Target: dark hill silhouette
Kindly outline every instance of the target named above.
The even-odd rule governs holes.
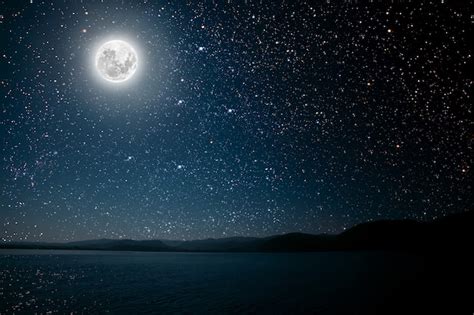
[[[272,252],[273,251],[321,251],[337,249],[337,235],[327,235],[323,234],[319,235],[306,234],[302,233],[288,233],[290,234],[281,235],[268,238],[263,242],[259,248],[259,250]]]
[[[98,250],[121,251],[175,251],[175,248],[165,245],[161,240],[145,240],[141,241],[129,240],[99,239],[97,240],[91,240],[63,243],[41,243],[27,242],[1,243],[0,248],[35,249],[51,249],[74,250]]]
[[[166,245],[160,240],[145,240],[139,241],[126,239],[122,240],[102,239],[100,240],[95,240],[67,243],[67,245],[72,247],[72,249],[104,250],[119,250],[142,251],[171,251],[174,249]]]
[[[341,247],[345,249],[375,249],[379,248],[390,249],[401,249],[406,247],[423,246],[426,241],[426,223],[409,220],[403,220],[391,221],[385,220],[383,221],[370,222],[360,224],[344,232],[338,236],[338,242]]]
[[[388,221],[378,221],[359,224],[339,235],[338,239],[341,249],[400,249],[417,250],[452,249],[467,248],[470,237],[470,234],[474,227],[474,212],[470,211],[452,215],[434,220],[430,222],[419,222],[410,220]]]
[[[7,242],[0,243],[0,248],[97,250],[158,251],[185,251],[230,252],[261,252],[306,251],[359,250],[397,250],[420,251],[446,249],[453,250],[459,249],[466,250],[470,247],[469,239],[474,227],[474,212],[470,211],[445,217],[429,222],[420,222],[409,220],[390,220],[362,223],[338,235],[291,233],[263,238],[247,237],[237,237],[186,241],[136,240],[123,240],[103,239],[63,243]]]
[[[174,249],[185,251],[252,251],[257,251],[259,247],[264,241],[264,239],[252,237],[229,237],[231,238],[214,239],[212,238],[200,240],[184,241],[177,245]]]

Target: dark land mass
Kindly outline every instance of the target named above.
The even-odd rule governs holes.
[[[474,227],[474,211],[469,211],[448,216],[429,222],[421,222],[409,220],[391,220],[362,223],[338,235],[293,233],[262,238],[248,237],[238,237],[185,241],[153,240],[103,239],[62,243],[22,242],[6,242],[0,243],[0,248],[19,249],[47,249],[80,250],[142,251],[219,252],[298,252],[354,250],[399,250],[416,251],[462,249],[467,250],[471,248],[469,240]]]

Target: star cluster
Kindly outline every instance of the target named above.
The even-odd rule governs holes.
[[[57,241],[98,238],[181,239],[234,236],[260,236],[297,231],[312,233],[338,233],[360,222],[382,219],[408,219],[427,220],[471,208],[472,122],[472,51],[471,44],[473,20],[469,7],[445,1],[433,3],[348,3],[288,1],[124,2],[34,1],[28,5],[9,1],[0,6],[0,137],[0,240]],[[138,76],[125,86],[106,87],[94,77],[90,62],[98,42],[117,36],[128,38],[138,45],[144,63]]]

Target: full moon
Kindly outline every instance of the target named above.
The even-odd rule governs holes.
[[[106,80],[113,83],[121,83],[130,79],[136,72],[138,60],[136,51],[134,49],[129,43],[121,40],[113,40],[105,43],[99,48],[96,54],[95,63],[96,68],[100,75]]]

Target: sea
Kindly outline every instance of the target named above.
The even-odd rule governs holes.
[[[301,253],[192,253],[84,251],[62,250],[0,250],[0,314],[267,314],[361,314],[410,313],[414,301],[421,308],[433,298],[419,290],[429,289],[423,281],[426,270],[426,257],[409,253],[368,251]]]

